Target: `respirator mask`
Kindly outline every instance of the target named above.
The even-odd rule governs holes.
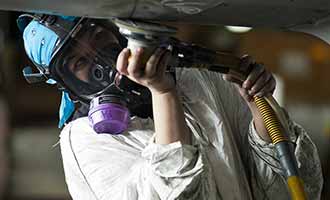
[[[116,32],[116,27],[110,21],[102,20],[85,19],[80,21],[71,32],[66,41],[52,59],[50,73],[54,79],[80,101],[90,104],[90,109],[88,113],[90,124],[97,133],[103,133],[118,134],[122,132],[127,128],[130,118],[132,112],[136,115],[139,109],[151,106],[151,94],[147,88],[138,84],[119,74],[115,69],[117,57],[126,44],[124,38]]]

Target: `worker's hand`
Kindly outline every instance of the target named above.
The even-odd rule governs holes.
[[[259,64],[254,62],[250,56],[244,56],[241,58],[240,69],[243,71],[250,71],[246,78],[244,79],[233,74],[225,74],[224,79],[231,82],[237,83],[237,86],[241,95],[248,103],[253,101],[253,96],[262,97],[272,95],[275,89],[276,82],[271,72],[267,71],[264,66],[265,65]]]
[[[148,88],[152,94],[162,94],[167,92],[175,88],[175,84],[174,79],[170,74],[165,72],[171,55],[169,51],[164,48],[158,48],[150,57],[145,65],[141,63],[143,63],[143,58],[144,48],[138,48],[135,52],[131,52],[128,48],[122,50],[117,59],[117,63],[116,67],[119,73],[126,76],[133,81]]]

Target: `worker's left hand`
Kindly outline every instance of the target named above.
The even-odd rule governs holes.
[[[271,72],[265,69],[264,65],[256,63],[253,60],[250,56],[243,56],[241,59],[240,68],[243,72],[248,70],[251,72],[243,80],[239,77],[233,74],[225,74],[224,79],[231,82],[237,83],[238,90],[241,95],[248,103],[253,101],[254,96],[262,97],[272,95],[275,89],[276,82]]]

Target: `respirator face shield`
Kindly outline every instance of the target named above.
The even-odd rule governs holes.
[[[142,86],[119,74],[116,70],[116,64],[117,56],[126,44],[122,42],[123,38],[118,32],[112,23],[105,20],[86,19],[78,23],[57,52],[55,52],[50,66],[50,71],[51,77],[57,81],[60,85],[81,102],[90,103],[91,107],[89,115],[92,115],[94,110],[101,109],[94,113],[96,114],[102,123],[96,132],[105,132],[120,133],[128,125],[122,126],[128,119],[129,115],[128,111],[136,116],[143,107],[150,107],[151,103],[151,96],[150,92],[146,87]],[[111,118],[111,123],[106,123],[103,114],[110,116],[119,116],[117,121],[122,121],[117,129],[113,130],[118,124],[112,122],[116,121]],[[111,107],[104,108],[105,104],[109,104]],[[95,130],[95,119],[92,126]],[[112,130],[108,131],[110,125]]]
[[[116,63],[117,57],[125,45],[118,36],[113,33],[116,31],[115,26],[109,23],[107,25],[106,20],[100,20],[86,19],[86,21],[82,21],[79,25],[76,26],[76,31],[72,31],[71,35],[52,60],[51,67],[51,75],[61,85],[80,100],[84,102],[88,102],[94,98],[102,94],[107,93],[122,95],[129,104],[142,99],[149,99],[149,95],[145,94],[148,89],[130,80],[126,77],[120,75],[116,70]]]

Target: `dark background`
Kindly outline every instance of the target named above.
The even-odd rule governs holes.
[[[52,147],[58,141],[60,131],[57,127],[60,95],[55,86],[44,84],[30,85],[25,81],[21,72],[24,66],[31,65],[25,55],[21,35],[16,26],[16,19],[19,13],[13,12],[0,12],[0,143],[0,192],[4,199],[36,199],[51,200],[70,199],[65,184],[60,155],[58,146]],[[292,118],[303,126],[307,130],[317,146],[322,164],[325,181],[323,199],[330,199],[330,77],[330,50],[329,45],[315,37],[301,33],[262,29],[253,29],[245,33],[233,33],[224,27],[198,26],[179,24],[170,24],[179,27],[178,37],[183,40],[190,41],[211,48],[240,55],[249,54],[258,61],[264,63],[268,69],[275,73],[279,80],[277,95],[279,101],[289,112]]]

